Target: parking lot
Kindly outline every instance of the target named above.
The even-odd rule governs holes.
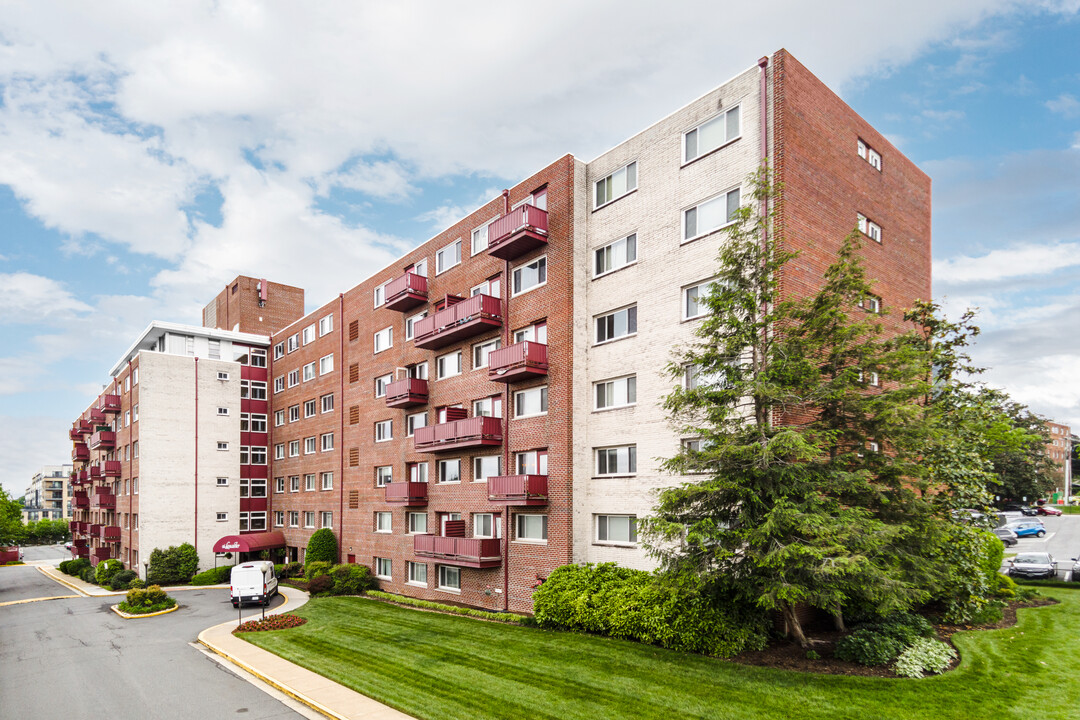
[[[1017,545],[1006,549],[1006,562],[1002,568],[1003,573],[1008,567],[1008,556],[1021,552],[1049,552],[1057,562],[1059,580],[1071,580],[1072,558],[1080,557],[1080,515],[1045,516],[1027,517],[1018,512],[1004,513],[1009,522],[1034,519],[1042,521],[1048,533],[1043,538],[1031,537],[1020,537]]]

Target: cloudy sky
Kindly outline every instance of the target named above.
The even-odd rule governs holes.
[[[70,422],[100,390],[109,369],[141,329],[153,318],[200,324],[199,308],[240,272],[307,288],[310,309],[361,280],[506,187],[569,151],[586,161],[784,46],[934,178],[934,294],[954,315],[969,305],[982,308],[976,360],[992,368],[988,378],[1048,417],[1080,425],[1080,0],[769,1],[735,6],[708,0],[552,2],[536,5],[485,2],[60,2],[0,0],[0,333],[0,482],[21,494],[37,466],[68,460]]]

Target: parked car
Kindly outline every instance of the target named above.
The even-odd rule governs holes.
[[[1075,582],[1080,582],[1080,557],[1076,558],[1072,558],[1073,563],[1071,570],[1070,579]]]
[[[1036,507],[1036,513],[1040,515],[1059,516],[1063,514],[1062,510],[1059,509],[1050,505],[1044,505]]]
[[[1000,509],[1004,512],[1019,512],[1024,515],[1029,516],[1033,516],[1037,514],[1036,509],[1030,506],[1019,503],[1012,502],[1008,503],[1004,503]]]
[[[1057,568],[1055,560],[1050,553],[1042,552],[1035,552],[1031,553],[1020,553],[1009,561],[1008,576],[1030,579],[1056,579]]]
[[[993,530],[993,533],[1000,539],[1006,547],[1012,547],[1018,543],[1018,536],[1013,530],[1007,527],[998,527]]]
[[[1028,536],[1042,537],[1046,535],[1046,530],[1044,524],[1038,520],[1027,520],[1011,523],[1005,526],[1010,529],[1019,537],[1030,537]]]
[[[273,596],[278,593],[278,580],[275,575],[274,564],[268,561],[256,561],[234,566],[231,572],[230,580],[231,590],[231,600],[234,608],[244,603],[258,603],[268,606]]]

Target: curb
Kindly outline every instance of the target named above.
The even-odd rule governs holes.
[[[152,613],[140,614],[130,614],[120,610],[118,605],[114,605],[110,606],[110,609],[119,616],[125,619],[138,619],[158,616],[177,611],[180,607],[179,603],[170,608]]]
[[[70,599],[83,597],[79,595],[66,595],[62,596],[55,596],[32,598],[25,599],[0,603],[0,607],[30,603],[50,600],[63,599]]]
[[[68,581],[49,572],[38,565],[38,570],[47,577],[60,584],[76,592],[81,596],[86,597],[91,597],[90,593],[87,593],[77,586]]]

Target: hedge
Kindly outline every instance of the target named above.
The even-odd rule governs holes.
[[[334,584],[332,592],[336,595],[359,595],[375,587],[375,581],[367,566],[356,564],[341,564],[330,568],[329,575],[333,580]]]
[[[194,576],[191,580],[191,584],[197,586],[223,584],[229,582],[231,577],[231,572],[234,566],[228,565],[209,569]]]
[[[536,622],[543,627],[584,632],[637,641],[685,652],[693,652],[720,657],[729,657],[745,650],[765,648],[769,626],[767,615],[759,609],[731,600],[724,601],[706,597],[699,587],[674,583],[652,573],[619,567],[612,563],[563,566],[555,570],[534,593],[534,609]]]
[[[152,585],[187,584],[197,572],[198,566],[198,553],[190,543],[184,543],[179,546],[172,546],[165,550],[155,549],[151,552],[147,572],[147,582]]]
[[[337,543],[331,528],[322,528],[313,533],[309,540],[305,556],[305,564],[309,566],[313,563],[320,562],[334,563],[337,558]]]
[[[407,606],[478,618],[505,623],[526,625],[533,624],[533,619],[525,616],[508,613],[501,613],[443,604],[374,590],[370,590],[365,594],[369,597]]]

